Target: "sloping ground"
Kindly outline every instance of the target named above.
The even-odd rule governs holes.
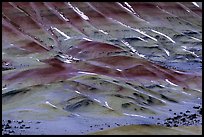
[[[161,129],[168,134],[181,134],[177,129],[164,127],[191,126],[202,126],[202,120],[202,16],[202,3],[145,3],[137,2],[99,3],[95,2],[83,3],[58,2],[54,3],[29,2],[21,3],[3,2],[2,7],[2,82],[2,111],[4,123],[2,134],[85,134],[114,127],[133,124],[147,124],[151,127],[142,126],[142,129],[150,128],[149,134],[153,134]],[[22,123],[29,124],[29,128],[21,127]],[[119,130],[113,129],[114,134]],[[18,120],[25,120],[19,124]],[[40,120],[40,124],[34,123]]]
[[[192,126],[184,127],[175,127],[171,128],[156,126],[141,126],[138,125],[134,126],[127,126],[115,128],[116,129],[111,129],[90,134],[91,135],[202,135],[202,127],[196,127]]]

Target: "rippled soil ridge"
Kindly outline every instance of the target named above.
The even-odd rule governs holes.
[[[124,125],[155,125],[171,127],[186,126],[202,126],[202,118],[202,2],[172,2],[168,3],[156,2],[67,2],[2,2],[2,9],[2,116],[2,134],[85,134]],[[19,120],[25,122],[27,128],[21,128],[17,126]],[[166,131],[168,128],[160,129]],[[167,133],[175,131],[171,130]]]

